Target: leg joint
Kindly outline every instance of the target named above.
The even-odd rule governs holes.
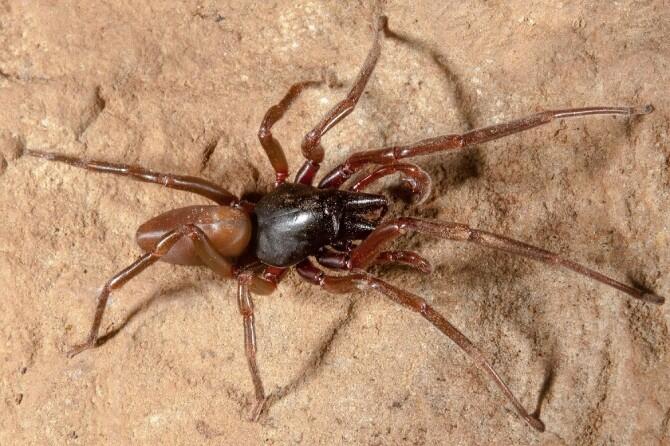
[[[260,127],[257,135],[259,139],[262,143],[267,141],[271,139],[272,138],[272,134],[269,128],[266,128],[264,125]]]
[[[180,225],[177,230],[182,235],[190,238],[195,241],[200,238],[203,233],[201,229],[194,224],[190,224]]]

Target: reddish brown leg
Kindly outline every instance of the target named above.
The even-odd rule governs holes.
[[[238,305],[240,313],[243,317],[244,327],[245,352],[255,392],[256,403],[251,413],[250,417],[251,421],[257,421],[265,408],[268,398],[266,397],[256,360],[257,345],[256,340],[254,312],[253,302],[251,294],[271,294],[276,288],[277,284],[281,279],[286,270],[286,268],[266,267],[261,277],[255,275],[249,271],[243,271],[238,274]]]
[[[415,252],[407,251],[382,251],[373,262],[372,265],[376,265],[399,264],[415,268],[426,274],[430,274],[433,269],[430,262]]]
[[[386,16],[377,17],[374,41],[372,46],[353,86],[346,98],[333,107],[311,131],[307,133],[302,142],[302,152],[307,160],[300,169],[296,177],[296,182],[310,185],[324,157],[324,150],[320,142],[321,138],[333,127],[353,111],[362,94],[380,55],[383,30],[386,26],[387,20]]]
[[[245,352],[252,380],[254,386],[256,403],[251,414],[251,421],[257,421],[264,409],[267,400],[257,364],[256,359],[256,354],[257,350],[255,329],[254,310],[250,289],[255,282],[258,287],[259,281],[264,282],[264,286],[272,289],[276,288],[276,283],[259,278],[248,272],[243,272],[238,277],[238,305],[240,313],[243,317],[244,327],[244,332]]]
[[[401,173],[403,180],[408,184],[411,189],[412,193],[418,196],[417,205],[422,203],[429,197],[432,182],[430,176],[422,169],[415,165],[408,163],[399,163],[395,164],[391,164],[380,167],[356,182],[349,189],[356,192],[361,192],[375,182],[384,177],[397,173]]]
[[[376,265],[399,264],[414,268],[423,273],[428,274],[432,272],[432,265],[424,258],[415,252],[407,251],[384,251],[379,253],[370,266]],[[342,270],[352,270],[351,258],[351,254],[346,252],[338,252],[331,250],[324,250],[315,256],[318,263],[328,268]]]
[[[210,243],[204,232],[194,225],[185,225],[179,229],[184,235],[189,237],[193,242],[193,246],[202,262],[211,269],[225,277],[229,277],[233,274],[237,275],[238,285],[238,308],[243,318],[245,347],[245,352],[255,391],[256,402],[250,417],[252,421],[257,421],[265,407],[266,398],[256,361],[256,340],[253,303],[251,293],[265,295],[272,293],[275,289],[285,270],[278,268],[266,268],[261,278],[248,271],[235,271],[226,258],[222,257]]]
[[[308,260],[297,265],[297,272],[308,282],[318,285],[327,291],[338,294],[370,289],[377,291],[397,303],[418,313],[459,346],[495,383],[502,391],[514,407],[517,413],[532,427],[541,432],[545,429],[543,422],[527,412],[498,374],[486,360],[481,352],[472,342],[422,298],[404,290],[399,289],[377,278],[365,273],[352,274],[348,276],[329,276],[314,266]]]
[[[412,157],[430,154],[437,152],[462,149],[472,145],[482,143],[527,130],[550,122],[557,119],[590,115],[640,115],[650,113],[654,110],[651,104],[643,107],[593,107],[548,111],[542,112],[513,121],[470,131],[463,134],[447,135],[426,139],[410,145],[389,147],[381,149],[355,153],[325,176],[318,185],[322,188],[338,188],[356,172],[368,164],[390,164],[402,159]]]
[[[129,177],[138,181],[160,184],[166,187],[198,194],[212,200],[221,205],[229,205],[238,201],[234,195],[213,183],[197,177],[158,173],[138,166],[121,164],[92,160],[87,160],[54,153],[26,149],[24,154],[48,160],[62,162],[77,167],[97,172],[109,173]]]
[[[99,330],[108,298],[112,291],[119,288],[169,252],[176,242],[184,236],[191,238],[194,248],[202,262],[216,272],[225,277],[232,277],[232,264],[218,253],[202,230],[193,225],[185,225],[166,234],[156,245],[152,251],[145,254],[132,264],[111,278],[104,286],[98,297],[93,323],[86,342],[75,347],[67,353],[70,358],[85,350],[94,347],[98,338]]]
[[[91,329],[86,342],[73,347],[66,355],[71,358],[85,350],[94,347],[98,338],[98,334],[108,299],[111,291],[121,287],[148,267],[157,261],[170,250],[170,249],[183,235],[177,231],[171,231],[164,236],[157,244],[153,251],[144,254],[135,262],[112,277],[103,287],[98,297],[96,309]]]
[[[259,141],[264,149],[276,174],[276,185],[282,184],[285,180],[288,174],[288,164],[280,142],[273,137],[271,130],[272,126],[281,119],[294,101],[305,88],[316,86],[321,82],[309,81],[293,84],[283,99],[277,104],[269,108],[262,121],[258,134]]]
[[[377,227],[351,254],[351,267],[364,269],[372,263],[384,246],[409,230],[416,231],[444,239],[455,241],[467,241],[513,254],[533,259],[551,265],[559,265],[592,279],[617,289],[637,299],[656,304],[664,303],[664,298],[655,294],[634,288],[556,254],[510,238],[471,228],[466,225],[450,222],[436,222],[406,217],[387,222]]]

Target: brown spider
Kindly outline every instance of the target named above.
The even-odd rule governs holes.
[[[427,139],[411,144],[355,153],[322,178],[317,187],[311,185],[325,154],[319,139],[354,109],[378,60],[387,19],[382,16],[376,22],[374,43],[350,92],[303,138],[302,151],[306,161],[299,170],[293,183],[287,183],[288,165],[280,143],[272,136],[271,129],[303,90],[319,83],[305,82],[294,84],[283,99],[268,110],[261,124],[258,137],[276,174],[276,188],[256,202],[239,199],[219,186],[200,178],[154,172],[140,167],[74,158],[54,153],[26,149],[25,154],[100,172],[111,173],[201,195],[218,203],[210,206],[191,206],[166,212],[141,225],[137,233],[137,241],[144,253],[138,260],[112,277],[100,292],[91,330],[85,343],[75,347],[67,354],[71,357],[96,345],[108,295],[158,260],[174,264],[207,266],[224,277],[237,279],[239,310],[243,317],[246,355],[255,390],[256,403],[251,419],[258,420],[267,400],[256,362],[256,345],[252,294],[270,294],[289,268],[294,266],[303,279],[333,293],[348,293],[358,290],[374,290],[401,305],[418,313],[458,345],[499,387],[520,416],[538,432],[545,429],[537,415],[529,414],[473,343],[422,298],[385,282],[365,271],[373,264],[404,263],[427,274],[432,270],[429,262],[412,251],[384,251],[383,247],[408,231],[416,231],[447,240],[470,242],[553,265],[558,265],[615,288],[637,299],[662,305],[663,297],[622,283],[556,254],[506,237],[476,229],[460,223],[431,221],[407,217],[381,221],[389,208],[385,196],[361,192],[371,184],[388,175],[400,173],[416,194],[424,198],[430,189],[430,177],[417,166],[401,161],[407,158],[444,151],[457,150],[546,124],[556,119],[592,115],[641,115],[653,112],[653,107],[593,107],[545,111],[514,121],[456,134]],[[346,190],[338,189],[353,175],[370,165],[376,166],[371,172],[358,179]],[[332,275],[328,270],[338,270],[346,274]]]

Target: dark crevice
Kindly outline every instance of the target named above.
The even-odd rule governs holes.
[[[76,133],[76,139],[80,142],[82,142],[82,137],[89,127],[95,122],[106,106],[106,102],[101,92],[101,86],[96,86],[94,94],[93,102],[91,106],[88,111],[89,115],[83,121],[80,127]]]
[[[324,337],[319,347],[312,352],[306,364],[298,375],[288,384],[270,395],[266,406],[266,410],[289,394],[294,393],[317,377],[320,371],[324,359],[330,351],[339,332],[350,324],[353,319],[356,302],[351,300],[347,308],[345,315],[338,321],[334,325],[327,336]]]
[[[196,423],[196,429],[198,433],[207,439],[210,440],[217,437],[223,436],[227,433],[225,431],[213,428],[206,422],[203,420],[198,420]]]
[[[660,431],[662,435],[666,435],[670,434],[670,430],[668,428],[670,424],[670,407],[665,413],[665,414],[661,422],[661,429]]]
[[[219,139],[215,137],[215,139],[208,143],[205,147],[202,153],[202,156],[200,168],[200,172],[203,172],[207,167],[209,163],[210,159],[214,152],[218,144]]]
[[[13,161],[18,159],[23,156],[26,148],[25,145],[25,141],[23,137],[19,136],[20,137],[9,138],[8,140],[4,140],[0,143],[4,148],[8,148],[8,150],[3,150],[4,153],[0,153],[0,176],[5,172],[9,165],[9,161]]]

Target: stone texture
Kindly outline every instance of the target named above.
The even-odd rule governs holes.
[[[544,385],[541,414],[548,432],[537,435],[515,416],[498,391],[451,342],[418,317],[373,295],[331,296],[289,275],[273,296],[256,299],[260,367],[267,389],[279,396],[260,423],[246,422],[253,394],[242,348],[242,327],[235,303],[235,286],[203,269],[156,265],[112,297],[102,328],[115,334],[101,347],[68,361],[63,352],[87,335],[97,288],[140,253],[133,240],[136,226],[163,210],[204,201],[182,193],[20,156],[23,146],[207,177],[237,193],[270,190],[273,175],[255,136],[263,113],[297,80],[327,78],[328,85],[306,92],[276,130],[294,170],[300,163],[300,137],[348,90],[370,45],[373,7],[363,2],[274,1],[262,2],[48,2],[0,1],[0,309],[0,444],[217,444],[501,444],[547,445],[668,444],[670,411],[669,306],[647,306],[571,273],[477,248],[411,236],[398,244],[424,253],[437,268],[429,278],[399,268],[378,271],[386,279],[424,296],[481,347],[526,406],[534,407]],[[512,119],[542,108],[653,103],[657,112],[639,119],[597,118],[564,121],[462,152],[416,160],[434,177],[434,193],[419,209],[400,203],[393,212],[468,223],[558,251],[610,275],[670,295],[669,41],[670,13],[665,0],[559,2],[514,0],[479,2],[386,2],[383,7],[398,38],[385,39],[380,63],[357,110],[323,140],[329,151],[324,171],[355,150],[416,140]]]

